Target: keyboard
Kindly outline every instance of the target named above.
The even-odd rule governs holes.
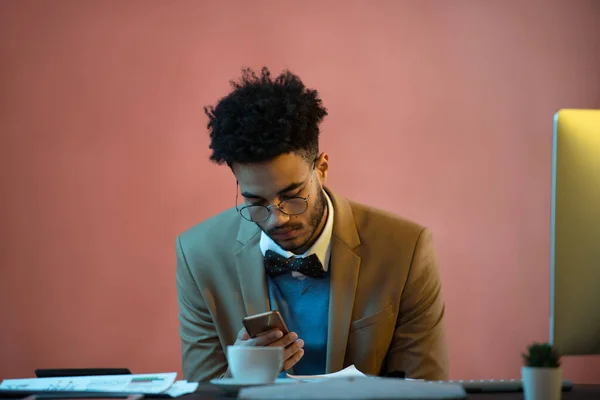
[[[435,381],[433,382],[453,383],[462,385],[464,389],[467,393],[482,393],[486,392],[490,393],[495,392],[519,392],[523,391],[522,381],[519,379],[488,379],[484,380],[459,380]],[[566,380],[562,380],[562,391],[570,391],[573,387],[573,382]]]

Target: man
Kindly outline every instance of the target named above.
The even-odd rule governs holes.
[[[283,346],[285,355],[284,372],[291,369],[298,374],[317,374],[334,372],[353,364],[365,374],[380,375],[401,371],[411,378],[442,380],[448,376],[448,357],[445,339],[444,312],[439,270],[430,232],[416,223],[346,199],[325,186],[329,164],[328,155],[318,149],[319,125],[327,113],[316,91],[307,89],[297,76],[287,71],[274,78],[265,67],[259,77],[247,68],[239,82],[232,82],[233,91],[215,105],[205,109],[209,121],[211,161],[230,166],[237,181],[236,207],[227,210],[187,230],[177,240],[177,283],[184,378],[188,380],[203,381],[229,375],[225,350],[228,345]],[[284,336],[278,329],[251,339],[242,327],[242,318],[278,308],[291,332]]]

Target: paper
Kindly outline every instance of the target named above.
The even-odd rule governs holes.
[[[197,389],[199,384],[194,382],[188,382],[185,380],[177,381],[163,394],[167,394],[171,397],[177,397],[195,392]]]
[[[34,391],[66,391],[99,392],[114,392],[148,394],[158,394],[163,392],[170,388],[175,381],[177,373],[161,373],[157,374],[139,374],[92,376],[49,378],[7,379],[0,383],[0,389],[7,390]]]
[[[366,375],[361,372],[353,365],[352,365],[340,371],[332,373],[320,375],[293,375],[287,374],[288,378],[304,380],[319,380],[332,378],[351,377],[365,377]]]
[[[467,399],[466,393],[463,387],[458,384],[427,381],[411,381],[395,378],[358,377],[354,378],[328,379],[308,384],[295,385],[292,391],[289,387],[276,385],[247,388],[243,388],[238,395],[238,399],[249,400],[357,400],[433,399]]]

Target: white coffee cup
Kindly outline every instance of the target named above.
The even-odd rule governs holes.
[[[251,384],[266,384],[274,382],[282,369],[284,361],[284,348],[279,346],[275,347],[239,346],[227,346],[227,357],[230,370],[234,379],[239,382]]]

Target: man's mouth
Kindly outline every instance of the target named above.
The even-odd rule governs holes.
[[[289,240],[295,238],[298,234],[298,230],[297,228],[295,229],[291,229],[279,231],[272,233],[271,236],[276,239],[283,240]]]

